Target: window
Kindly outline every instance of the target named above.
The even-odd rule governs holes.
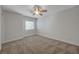
[[[25,29],[28,30],[33,30],[34,28],[34,22],[32,21],[26,21],[25,24]]]

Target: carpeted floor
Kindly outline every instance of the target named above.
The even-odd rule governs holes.
[[[79,53],[79,47],[74,45],[69,44],[59,41],[47,38],[37,35],[33,35],[33,36],[26,37],[22,39],[15,41],[3,44],[2,46],[2,50],[1,53],[4,54],[74,54]]]

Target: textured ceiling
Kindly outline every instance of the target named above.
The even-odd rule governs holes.
[[[33,6],[34,5],[4,5],[3,8],[3,10],[11,12],[15,12],[23,15],[26,16],[37,18],[41,17],[42,16],[37,16],[33,15],[31,11]],[[47,15],[56,13],[70,8],[74,7],[74,5],[41,5],[42,7],[48,10],[47,13],[46,15],[45,13],[45,17]]]

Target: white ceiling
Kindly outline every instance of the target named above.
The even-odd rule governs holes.
[[[34,5],[4,5],[3,8],[3,10],[11,12],[15,12],[23,15],[26,16],[37,18],[41,17],[42,16],[37,16],[33,15],[31,11],[33,6]],[[44,15],[47,15],[59,12],[70,8],[74,7],[74,5],[41,5],[41,6],[49,11],[46,12],[48,13]]]

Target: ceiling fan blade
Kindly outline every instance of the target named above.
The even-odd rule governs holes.
[[[47,10],[41,10],[41,12],[47,12]]]
[[[42,16],[44,14],[38,14]]]

